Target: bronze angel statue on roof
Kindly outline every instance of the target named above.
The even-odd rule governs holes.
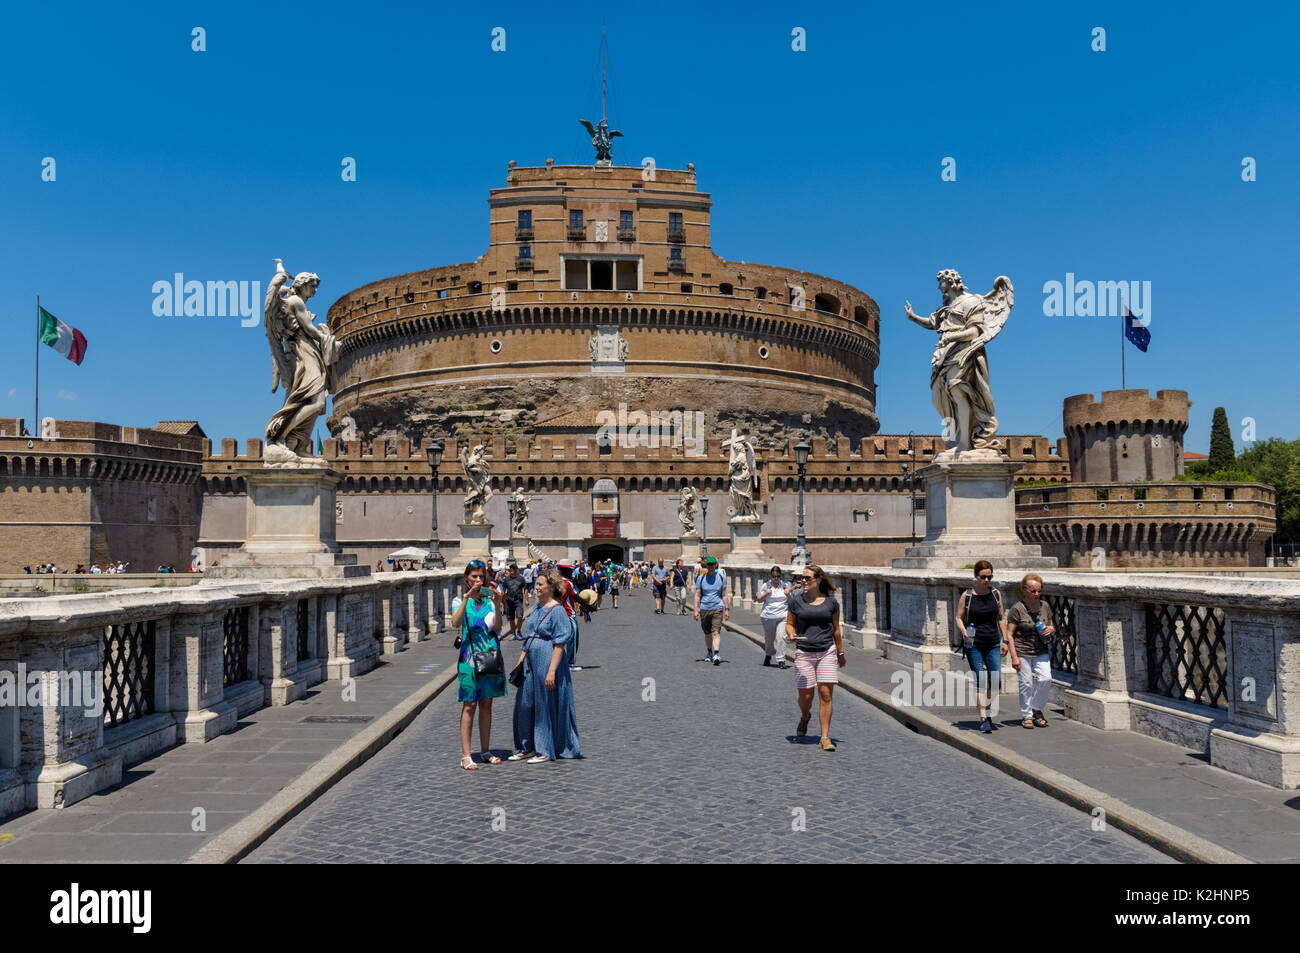
[[[603,118],[595,127],[587,120],[583,119],[578,121],[583,125],[590,136],[597,153],[597,161],[612,162],[611,143],[613,137],[620,137],[624,135],[619,131],[609,131],[607,120]]]
[[[314,314],[306,309],[305,303],[318,289],[320,279],[315,273],[304,272],[292,277],[289,293],[283,293],[284,285],[291,277],[277,257],[277,272],[270,282],[264,304],[264,323],[272,358],[272,393],[284,384],[286,393],[283,405],[267,424],[264,463],[269,466],[288,466],[323,465],[324,461],[312,455],[312,431],[317,417],[325,411],[327,395],[337,390],[336,367],[339,355],[339,345],[327,326],[313,324]]]
[[[1000,333],[1007,322],[1014,300],[1013,286],[1006,276],[996,277],[992,290],[983,296],[968,292],[956,270],[944,269],[936,275],[943,300],[942,306],[927,318],[916,315],[907,301],[906,316],[915,323],[940,334],[932,361],[932,400],[944,423],[944,436],[949,448],[945,453],[981,450],[999,453],[1002,443],[994,438],[998,429],[990,385],[986,345]]]

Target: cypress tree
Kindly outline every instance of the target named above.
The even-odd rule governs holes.
[[[1225,408],[1217,407],[1214,411],[1211,430],[1208,465],[1207,470],[1212,473],[1221,470],[1232,470],[1235,462],[1235,450]]]

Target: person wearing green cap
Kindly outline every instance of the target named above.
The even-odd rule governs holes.
[[[729,619],[730,602],[725,572],[719,569],[716,557],[709,556],[704,559],[704,572],[696,577],[694,604],[694,618],[701,623],[706,643],[706,662],[712,662],[715,666],[720,665],[720,634],[723,622]]]

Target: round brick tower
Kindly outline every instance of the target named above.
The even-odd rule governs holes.
[[[778,445],[803,436],[861,439],[877,432],[874,373],[879,361],[879,307],[868,295],[846,283],[795,269],[724,260],[710,247],[710,195],[696,191],[696,171],[600,166],[556,166],[550,161],[543,167],[508,167],[506,187],[489,191],[489,249],[476,260],[383,279],[346,293],[329,308],[328,323],[341,342],[340,383],[329,427],[337,435],[349,416],[361,438],[552,434],[593,432],[600,412],[702,410],[709,437],[725,437],[732,427],[747,429],[760,445]]]
[[[1184,471],[1183,441],[1188,425],[1188,393],[1181,390],[1160,390],[1153,399],[1145,389],[1104,391],[1100,401],[1095,401],[1091,393],[1065,398],[1063,409],[1063,423],[1069,450],[1071,481],[1075,483],[1105,483],[1171,480]]]

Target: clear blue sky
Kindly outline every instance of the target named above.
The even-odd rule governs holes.
[[[1118,320],[1043,316],[1043,283],[1066,278],[1151,281],[1151,352],[1128,351],[1128,386],[1188,389],[1194,402],[1187,448],[1207,450],[1211,409],[1224,404],[1233,423],[1254,416],[1260,436],[1300,437],[1295,299],[1280,286],[1296,270],[1300,78],[1295,62],[1296,4],[1022,3],[946,6],[754,3],[711,6],[339,4],[10,4],[0,31],[0,309],[7,331],[0,357],[0,415],[32,416],[34,297],[89,338],[88,357],[78,368],[46,348],[41,355],[41,414],[148,426],[159,419],[198,419],[213,439],[258,437],[281,397],[271,395],[265,334],[232,318],[155,318],[151,286],[179,271],[194,279],[268,281],[274,256],[323,276],[316,312],[356,285],[396,273],[474,259],[487,246],[487,189],[503,184],[506,165],[592,161],[578,118],[599,119],[599,25],[608,20],[616,162],[697,168],[700,188],[714,194],[713,245],[723,257],[809,269],[853,284],[876,298],[883,314],[878,409],[883,432],[938,432],[927,386],[933,335],[905,321],[904,299],[924,314],[938,305],[935,271],[952,266],[981,294],[1000,273],[1013,279],[1018,304],[989,357],[1002,431],[1060,436],[1062,398],[1120,386]],[[357,158],[358,182],[340,181],[342,157]],[[940,181],[942,157],[957,158],[957,182]],[[208,52],[191,51],[192,27],[206,28]],[[1257,159],[1258,181],[1242,182],[1242,157]],[[793,27],[807,30],[807,52],[791,51]],[[41,182],[43,157],[57,160],[57,181]],[[489,49],[495,26],[507,29],[504,54]],[[1106,53],[1090,50],[1095,26],[1106,28]]]

